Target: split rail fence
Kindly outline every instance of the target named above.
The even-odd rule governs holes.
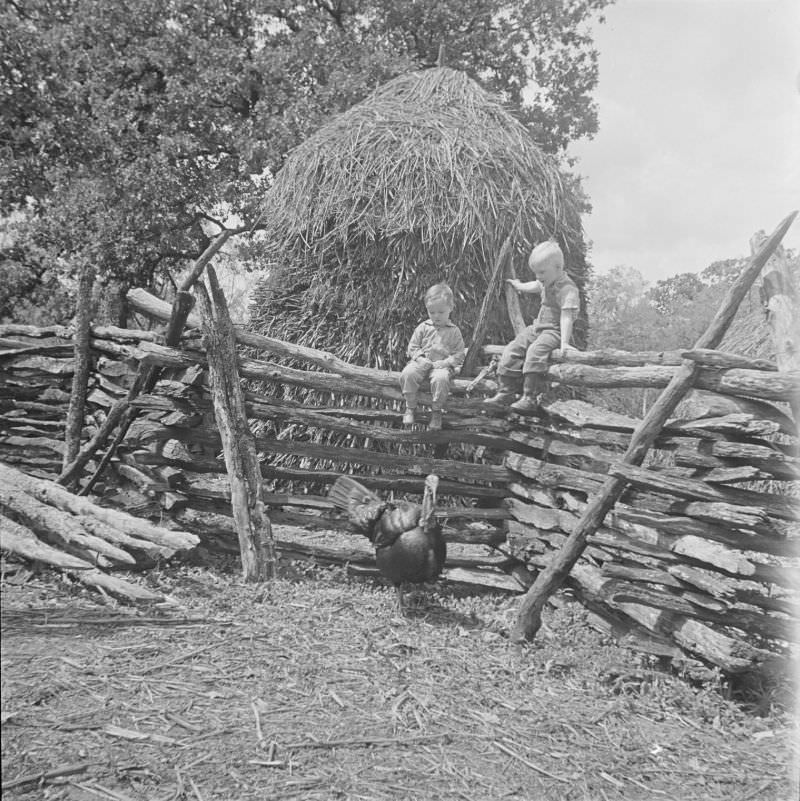
[[[449,544],[447,580],[524,592],[573,530],[590,498],[609,476],[623,476],[628,486],[571,571],[566,585],[589,610],[596,625],[646,653],[713,664],[731,674],[774,663],[798,636],[796,578],[799,561],[797,430],[781,406],[800,394],[800,374],[778,371],[775,364],[717,351],[642,353],[600,351],[570,354],[569,361],[555,360],[548,371],[551,381],[580,388],[665,387],[687,357],[701,364],[690,412],[664,426],[644,467],[626,465],[620,460],[639,421],[579,400],[553,401],[541,417],[486,416],[480,398],[494,386],[481,381],[467,397],[468,380],[457,380],[443,431],[403,430],[397,374],[348,364],[331,354],[239,330],[239,375],[259,390],[245,393],[246,413],[254,431],[263,479],[273,485],[264,495],[278,550],[370,571],[373,560],[366,540],[340,536],[347,526],[324,496],[325,487],[346,471],[382,493],[420,493],[427,473],[439,474],[444,501],[439,510]],[[126,397],[135,413],[125,436],[92,489],[100,504],[196,534],[205,547],[237,550],[230,500],[207,380],[207,359],[199,333],[200,321],[191,315],[181,341],[170,348],[159,331],[92,326],[89,339],[91,372],[84,413],[83,440],[94,437],[110,411]],[[71,329],[0,325],[0,462],[36,477],[53,479],[63,470],[65,428],[75,356]],[[140,290],[132,290],[128,300],[139,313],[161,323],[170,320],[170,305]],[[160,369],[160,380],[143,392],[131,391],[143,369]],[[85,466],[77,486],[85,486],[100,462],[101,448]],[[140,549],[134,561],[152,565],[152,552]],[[0,495],[0,513],[19,518]],[[36,535],[48,541],[47,527],[30,525]],[[131,564],[105,556],[104,568]]]

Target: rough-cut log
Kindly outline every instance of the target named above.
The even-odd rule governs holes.
[[[27,559],[39,561],[63,569],[84,570],[93,569],[93,565],[84,560],[41,542],[30,529],[5,516],[0,513],[0,549]]]
[[[768,651],[751,647],[743,641],[721,633],[698,621],[672,613],[662,612],[651,607],[633,603],[620,603],[611,601],[613,605],[649,630],[669,635],[683,648],[707,661],[722,667],[725,671],[732,674],[746,672],[756,669],[759,665],[775,660],[774,655]],[[611,580],[603,578],[599,569],[581,563],[575,565],[570,576],[583,591],[589,591],[596,597],[604,599],[604,589]]]
[[[379,475],[358,475],[358,480],[370,488],[400,492],[421,492],[423,481],[422,477],[384,471]],[[261,474],[265,478],[324,484],[331,484],[341,475],[341,471],[329,471],[265,466],[261,464]],[[144,452],[136,452],[136,459],[142,464],[171,466],[187,472],[208,473],[224,472],[224,464],[213,460],[198,460],[186,461]],[[507,496],[506,489],[458,483],[454,481],[442,480],[439,485],[440,495],[448,496],[499,500]]]
[[[513,430],[510,434],[510,440],[525,445],[539,458],[557,462],[578,469],[588,470],[599,473],[606,473],[609,465],[617,461],[620,453],[592,444],[586,445],[577,443],[566,438],[562,439],[554,438],[552,434],[543,432],[530,434]]]
[[[728,601],[736,601],[736,583],[730,580],[716,575],[710,571],[680,564],[669,566],[668,571],[671,576],[676,577],[685,584],[689,584],[715,597]]]
[[[525,330],[526,326],[518,294],[509,283],[504,281],[504,289],[507,311],[515,336],[521,333]],[[517,277],[512,258],[506,261],[504,277],[510,279],[516,279]],[[488,355],[492,356],[497,355],[502,351],[502,346],[488,346],[497,349],[494,353]],[[483,348],[483,353],[487,354],[487,348]]]
[[[632,508],[621,503],[607,517],[603,527],[671,549],[684,537],[721,544],[740,550],[785,556],[800,556],[800,539],[797,535],[787,538],[786,533],[771,527],[763,533],[753,533],[753,516],[735,516],[730,507],[720,504],[697,504],[700,508],[690,510],[703,519],[695,519],[689,516],[661,514],[650,510],[642,511],[642,507]],[[555,499],[540,496],[533,505],[514,498],[507,499],[506,504],[514,518],[540,529],[558,529],[570,535],[575,529],[579,513],[585,509],[586,503],[571,499],[572,510],[564,508],[546,508],[560,502]],[[661,539],[659,535],[669,535],[669,539]]]
[[[222,444],[231,493],[231,503],[239,541],[243,575],[246,581],[257,582],[272,578],[275,573],[275,553],[271,525],[263,499],[263,487],[255,441],[246,416],[244,398],[236,365],[235,335],[225,299],[217,281],[215,271],[209,265],[208,276],[209,292],[203,291],[203,286],[198,284],[198,293],[202,301],[203,337],[208,353],[210,379],[216,419]]]
[[[97,520],[108,526],[137,540],[143,540],[153,543],[169,552],[185,551],[194,548],[200,540],[191,533],[166,529],[111,508],[99,506],[88,499],[74,495],[53,482],[34,478],[0,463],[0,486],[13,487],[19,492],[23,492],[43,503],[69,513],[82,525],[85,519]]]
[[[691,360],[703,365],[724,369],[740,368],[751,370],[777,371],[777,365],[773,362],[763,359],[755,359],[748,357],[711,349],[694,348],[680,352],[682,358]]]
[[[755,418],[749,414],[736,413],[723,416],[692,420],[680,423],[673,423],[669,426],[669,430],[674,433],[685,432],[690,435],[694,432],[719,432],[736,437],[750,436],[763,437],[771,437],[780,432],[781,426],[776,422]]]
[[[611,580],[604,590],[605,597],[617,603],[633,603],[651,607],[662,612],[670,612],[724,626],[737,628],[744,632],[778,640],[791,641],[799,638],[791,621],[776,616],[772,617],[739,609],[727,611],[724,604],[719,605],[718,609],[709,608],[710,604],[704,602],[702,606],[690,601],[691,594],[685,592],[681,595],[672,594],[617,580]]]
[[[719,468],[750,467],[764,472],[777,479],[796,480],[800,477],[800,463],[776,449],[753,443],[730,442],[719,440],[697,448],[691,447],[688,441],[675,438],[665,438],[658,445],[670,448],[675,460],[676,465],[710,469]]]
[[[399,373],[389,374],[398,377],[398,381],[380,380],[376,370],[375,380],[361,375],[339,375],[327,372],[304,371],[268,362],[240,357],[238,363],[240,376],[249,380],[288,384],[318,391],[378,398],[389,401],[402,401],[402,395],[399,389]],[[199,351],[174,349],[151,343],[143,343],[140,347],[133,348],[126,346],[124,357],[139,360],[148,364],[179,368],[184,368],[205,363],[204,354]],[[483,410],[480,401],[468,401],[455,396],[448,403],[448,419],[453,415],[464,415],[479,416]],[[430,393],[421,392],[419,397],[422,404],[431,405]],[[496,427],[501,428],[507,427],[504,421],[496,421]],[[93,346],[106,347],[103,343],[93,341]],[[461,393],[463,395],[468,382],[464,381]],[[487,421],[489,428],[494,421]]]
[[[625,481],[617,475],[607,480],[599,494],[591,501],[566,545],[539,576],[524,598],[512,634],[515,641],[533,637],[540,627],[541,613],[548,598],[561,584],[585,547],[587,537],[599,526],[625,488]],[[687,361],[679,368],[666,389],[651,407],[641,424],[634,433],[623,460],[627,464],[640,465],[661,429],[686,393],[695,382],[700,372],[696,363]],[[720,308],[705,333],[695,343],[695,348],[714,348],[719,344],[733,319],[740,304],[759,272],[781,240],[796,216],[796,211],[785,219],[753,258],[727,294]]]
[[[45,534],[47,538],[66,545],[72,545],[95,552],[119,564],[135,565],[136,561],[129,553],[97,536],[87,533],[80,524],[79,520],[35,499],[28,495],[20,492],[16,487],[3,484],[0,488],[0,510],[6,515],[22,521],[28,527],[38,534]]]
[[[426,475],[433,473],[447,479],[503,483],[509,478],[509,472],[502,466],[477,464],[452,460],[436,459],[430,456],[401,456],[391,453],[382,453],[370,450],[317,444],[263,437],[256,437],[255,441],[257,450],[268,453],[281,453],[330,460],[335,462],[377,466],[393,471],[404,470],[411,474]],[[159,428],[148,428],[132,438],[132,442],[139,445],[173,439],[189,443],[206,443],[216,447],[220,444],[218,432],[207,427],[184,428],[178,425]]]
[[[399,373],[390,371],[382,371],[351,364],[327,352],[316,349],[237,329],[236,340],[243,345],[272,353],[280,357],[298,359],[321,368],[326,371],[350,378],[363,379],[374,385],[394,388],[399,386]],[[169,305],[141,289],[131,289],[128,293],[128,301],[138,311],[156,319],[167,320]],[[455,379],[452,385],[453,393],[462,395],[470,382],[464,379]],[[199,327],[199,319],[190,315],[188,325]],[[491,390],[491,384],[482,388],[487,391]]]
[[[701,370],[696,377],[696,386],[731,395],[747,395],[774,400],[788,400],[793,393],[800,392],[800,375],[788,375],[768,374],[760,370],[731,369],[726,371],[712,370]],[[665,387],[675,374],[675,369],[670,366],[625,367],[602,369],[585,365],[568,363],[562,364],[554,363],[549,370],[549,377],[562,383],[598,387],[624,387],[628,386]],[[368,378],[376,384],[387,387],[397,387],[398,374],[388,371],[378,371],[350,364],[326,352],[243,331],[237,331],[237,339],[240,343],[285,357],[301,359],[342,376],[357,378]],[[150,296],[143,290],[133,289],[128,294],[129,302],[140,311],[158,319],[167,320],[168,304]],[[454,392],[462,395],[469,382],[458,378],[454,383]],[[190,318],[190,324],[196,324],[196,320]]]
[[[724,370],[700,367],[696,364],[695,384],[698,388],[717,392],[724,395],[745,396],[777,401],[787,401],[800,392],[800,371],[782,373],[736,368]],[[574,364],[554,364],[549,367],[547,375],[550,380],[573,386],[600,388],[624,388],[629,387],[666,388],[675,377],[681,375],[679,368],[669,366],[613,367],[605,368]]]
[[[628,483],[661,493],[688,499],[729,504],[744,507],[746,511],[753,510],[761,510],[768,515],[772,515],[787,520],[795,520],[800,512],[800,503],[787,496],[783,496],[730,487],[718,487],[694,480],[675,477],[623,463],[616,463],[609,470],[609,475],[624,479]]]
[[[285,423],[294,423],[380,441],[435,445],[439,444],[462,443],[501,450],[514,449],[514,443],[501,436],[463,429],[464,421],[459,421],[457,428],[452,419],[445,419],[445,430],[431,431],[427,430],[409,431],[361,422],[345,417],[336,416],[335,409],[323,410],[319,407],[286,404],[260,397],[244,404],[249,418],[257,419],[278,420]],[[149,411],[173,409],[185,413],[189,409],[201,413],[210,411],[211,406],[203,401],[174,399],[156,395],[144,395],[133,401],[133,405],[140,409]],[[518,452],[533,452],[523,441]],[[402,412],[389,414],[399,424]]]
[[[603,564],[601,572],[603,577],[620,579],[631,582],[642,582],[658,584],[678,589],[683,586],[679,580],[673,576],[666,570],[634,567],[613,563]]]
[[[590,536],[591,544],[615,551],[615,558],[637,558],[633,555],[657,559],[670,564],[687,559],[699,566],[736,578],[790,587],[794,584],[793,571],[755,562],[725,544],[694,535],[674,535],[617,520],[615,527],[602,526]],[[531,547],[536,550],[536,542],[543,541],[555,547],[562,547],[567,537],[575,531],[580,518],[560,509],[555,520],[559,531],[551,531],[544,528],[517,528],[509,522],[509,545],[512,555],[523,557]],[[527,510],[521,517],[527,527],[537,518],[536,510]],[[545,525],[553,525],[553,520],[544,518]]]
[[[668,366],[679,366],[682,362],[681,351],[631,351],[615,349],[599,349],[591,351],[570,350],[565,356],[559,348],[551,354],[551,363],[579,364],[597,366],[632,367],[649,365]],[[488,356],[501,355],[504,346],[498,345],[489,345],[484,347],[483,352]]]
[[[91,310],[91,296],[95,273],[94,267],[85,261],[81,267],[78,285],[77,302],[74,323],[75,328],[74,343],[74,367],[69,408],[67,414],[65,437],[65,449],[63,459],[63,467],[67,466],[77,455],[80,449],[81,432],[84,424],[84,414],[90,367],[89,333]]]
[[[792,419],[774,404],[752,399],[718,395],[710,392],[695,390],[688,396],[686,408],[681,416],[687,418],[686,423],[691,419],[722,417],[733,414],[744,414],[751,415],[753,419],[770,421],[778,423],[782,432],[792,435],[796,435]]]
[[[86,585],[100,588],[104,591],[128,601],[137,602],[160,602],[164,600],[163,596],[119,578],[104,573],[96,568],[89,562],[54,548],[38,540],[32,531],[1,515],[0,516],[0,549],[25,558],[53,566],[67,573]]]

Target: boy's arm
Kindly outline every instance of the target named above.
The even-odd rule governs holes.
[[[571,308],[565,308],[561,310],[560,319],[561,348],[562,352],[571,349],[575,349],[571,342],[574,321],[577,315],[577,309]]]
[[[571,340],[574,322],[577,317],[580,306],[580,299],[576,287],[572,286],[567,286],[560,293],[560,301],[561,309],[560,320],[561,348],[562,352],[567,350],[574,349]]]
[[[536,280],[527,282],[523,282],[517,279],[505,279],[517,292],[526,294],[535,293],[541,293],[543,289],[543,286],[540,281]]]
[[[419,324],[415,329],[412,335],[407,348],[407,355],[413,362],[419,355],[424,355],[421,347],[422,343],[422,335],[423,325]]]
[[[459,373],[464,362],[466,354],[465,351],[465,344],[460,329],[455,328],[452,333],[448,338],[447,345],[450,354],[444,359],[434,362],[434,367],[439,368],[447,367],[452,368],[455,374]]]
[[[465,344],[460,329],[456,328],[453,345],[451,349],[451,353],[445,361],[447,365],[453,368],[455,374],[459,374],[464,363],[466,354],[465,349]]]

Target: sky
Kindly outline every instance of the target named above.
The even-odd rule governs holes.
[[[800,0],[619,0],[604,11],[606,23],[594,26],[595,43],[600,55],[599,85],[594,94],[599,110],[599,131],[593,139],[572,144],[570,154],[579,158],[577,166],[594,209],[583,222],[591,245],[589,259],[600,274],[618,265],[635,267],[649,283],[680,273],[700,271],[716,260],[750,255],[749,237],[761,228],[769,234],[790,211],[800,209]],[[800,250],[800,220],[796,220],[784,240],[784,246]]]

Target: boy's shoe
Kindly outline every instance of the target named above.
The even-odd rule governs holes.
[[[530,414],[539,412],[541,407],[534,396],[524,395],[518,400],[510,405],[510,409],[517,412],[528,413]]]
[[[539,412],[541,408],[537,400],[539,392],[543,391],[545,384],[544,376],[538,373],[525,373],[523,379],[523,396],[509,407],[516,412],[529,413],[535,413]]]
[[[429,430],[440,430],[442,427],[442,411],[432,411],[428,427]]]
[[[500,406],[507,406],[512,403],[517,396],[520,382],[518,378],[512,377],[505,375],[499,375],[497,380],[498,386],[498,391],[494,396],[484,399],[483,404],[487,406],[495,407]]]
[[[404,413],[402,420],[403,425],[413,425],[415,422],[415,413],[413,409],[409,409],[407,408]]]

